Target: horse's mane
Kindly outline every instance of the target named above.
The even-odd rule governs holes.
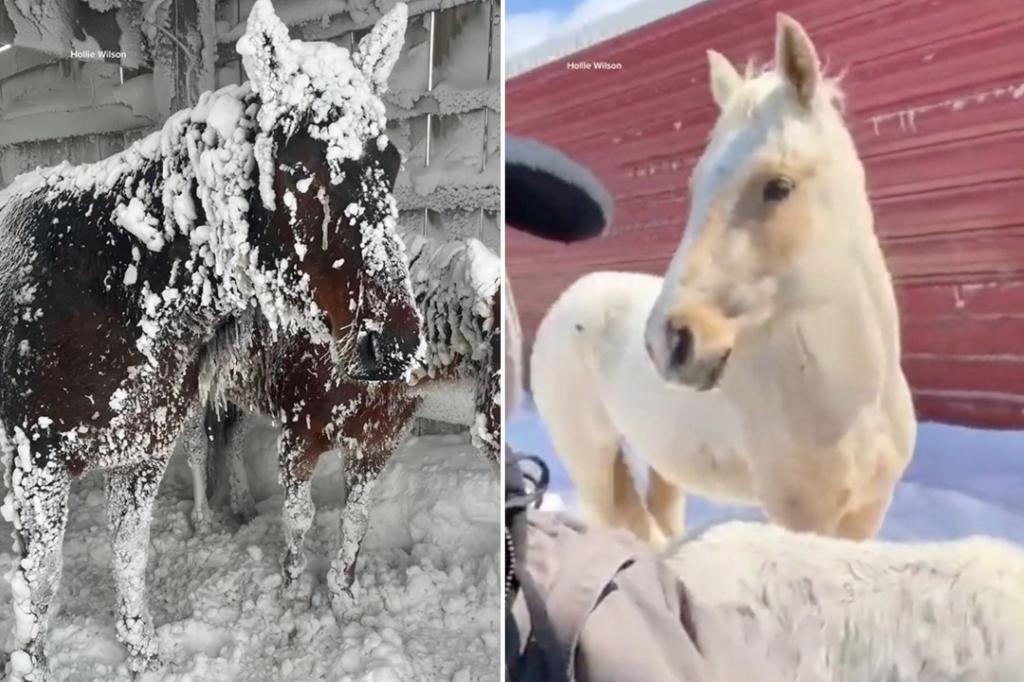
[[[209,404],[220,414],[225,410],[230,398],[230,391],[239,377],[234,375],[241,373],[248,374],[247,379],[256,379],[253,375],[259,373],[253,363],[260,361],[260,354],[254,351],[254,331],[258,323],[258,319],[254,311],[248,311],[238,316],[230,318],[215,330],[214,336],[203,348],[200,354],[198,383],[200,404]]]
[[[417,304],[423,316],[423,330],[426,341],[426,355],[414,370],[412,378],[435,377],[453,369],[460,370],[465,364],[485,359],[491,335],[501,322],[493,319],[494,301],[500,288],[501,274],[500,259],[477,239],[440,241],[419,235],[406,235],[405,240],[410,262],[410,279]]]
[[[195,106],[176,112],[159,129],[132,143],[129,147],[106,158],[94,162],[76,165],[63,161],[51,167],[42,167],[17,175],[5,192],[11,195],[24,195],[41,189],[78,195],[106,193],[118,190],[132,190],[129,182],[150,164],[169,158],[187,157],[186,139],[192,131],[196,133],[194,152],[200,152],[218,145],[219,140],[201,136],[209,123],[224,137],[234,133],[228,130],[227,121],[223,116],[207,121],[212,104],[229,98],[245,105],[252,104],[255,99],[246,83],[240,86],[231,85],[214,92],[203,93]]]

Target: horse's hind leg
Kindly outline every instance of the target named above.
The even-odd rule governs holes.
[[[106,484],[108,521],[112,537],[112,564],[118,603],[116,627],[119,638],[129,652],[129,667],[136,671],[149,669],[158,663],[157,642],[146,600],[145,583],[150,529],[153,503],[169,457],[166,453],[135,466],[111,470],[107,473]]]
[[[248,435],[255,426],[255,421],[250,414],[238,411],[233,425],[227,435],[226,456],[229,502],[232,512],[244,522],[251,520],[256,516],[256,507],[254,498],[251,491],[246,468],[245,450]]]
[[[193,481],[194,504],[191,516],[194,530],[198,532],[204,532],[209,528],[210,514],[207,479],[209,452],[209,440],[205,424],[205,406],[199,406],[193,410],[184,423],[181,438],[186,454]]]
[[[662,477],[655,468],[649,467],[649,484],[647,494],[647,507],[651,515],[665,539],[669,540],[682,536],[684,531],[685,498],[681,490],[676,486]]]
[[[55,449],[30,440],[20,429],[16,429],[13,442],[0,444],[5,460],[10,463],[5,469],[7,493],[3,509],[4,517],[14,524],[15,552],[22,558],[10,576],[14,614],[13,643],[9,671],[11,680],[21,680],[31,673],[32,682],[48,679],[48,669],[44,650],[50,607],[58,589],[62,568],[62,544],[67,520],[70,479],[63,463],[47,457]]]

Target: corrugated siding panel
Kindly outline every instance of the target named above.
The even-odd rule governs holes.
[[[404,229],[452,237],[479,237],[491,250],[500,250],[500,43],[500,0],[419,0],[413,3],[404,46],[385,97],[389,120],[388,133],[405,158],[395,190]],[[22,172],[68,160],[74,163],[96,162],[164,124],[154,102],[154,75],[126,72],[123,84],[118,63],[61,59],[17,48],[0,54],[0,189]],[[356,25],[367,25],[394,5],[394,0],[378,0],[371,11],[332,9],[334,16],[326,27],[320,21],[292,27],[291,36],[324,39],[351,48],[370,28],[352,29]],[[196,0],[205,8],[214,10],[222,31],[239,32],[254,1],[250,0]],[[217,87],[240,82],[244,76],[239,59],[231,48],[215,70]],[[282,16],[298,20],[308,9],[302,1],[294,0],[277,7]],[[433,82],[428,84],[431,63]]]
[[[904,327],[905,363],[921,418],[992,427],[1024,427],[1024,52],[1024,2],[922,0],[715,0],[574,54],[569,60],[621,62],[618,71],[572,71],[560,60],[511,80],[507,88],[508,130],[541,138],[590,166],[616,196],[616,221],[608,237],[571,247],[553,246],[510,231],[507,261],[527,335],[531,335],[553,298],[579,275],[597,269],[635,270],[662,274],[678,242],[687,211],[686,185],[690,169],[703,148],[715,114],[707,86],[705,49],[716,48],[735,62],[770,59],[775,12],[788,12],[808,28],[830,73],[846,71],[847,117],[866,165],[879,233],[897,283]]]

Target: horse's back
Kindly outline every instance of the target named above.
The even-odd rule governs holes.
[[[843,601],[852,597],[856,601],[877,606],[904,590],[935,591],[938,597],[965,604],[980,595],[996,594],[1017,604],[1024,625],[1024,551],[1002,540],[980,536],[945,542],[890,542],[874,540],[865,542],[794,532],[773,524],[753,522],[726,522],[712,527],[694,537],[686,538],[665,553],[669,564],[710,599],[718,601],[736,601],[761,590],[758,586],[770,575],[770,585],[781,593],[790,590],[806,597],[806,583],[812,580],[818,599]]]
[[[620,351],[624,349],[637,321],[641,323],[657,296],[661,286],[661,278],[639,273],[615,272],[595,272],[582,276],[566,289],[549,309],[539,327],[534,347],[534,358],[545,353],[548,346],[559,346],[567,342],[577,346],[582,344],[602,367],[615,366],[621,358]]]
[[[1018,642],[1007,639],[1024,629],[1024,552],[1006,542],[983,536],[948,542],[917,543],[861,542],[794,532],[766,523],[726,522],[685,540],[665,552],[666,561],[700,602],[711,608],[746,615],[756,623],[759,638],[780,635],[790,640],[794,632],[824,637],[820,642],[802,638],[805,650],[820,650],[823,644],[831,656],[844,650],[851,636],[858,636],[864,661],[893,665],[893,661],[913,661],[935,673],[934,679],[963,679],[945,674],[975,666],[980,670],[1023,654]],[[845,679],[878,679],[851,675],[843,656],[834,656],[835,672]],[[898,680],[919,680],[917,674],[901,669]],[[963,660],[953,661],[946,652],[956,649]]]

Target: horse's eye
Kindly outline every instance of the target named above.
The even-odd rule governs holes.
[[[782,177],[776,177],[768,180],[763,189],[763,201],[767,203],[775,203],[783,201],[790,195],[794,188],[794,182],[788,178]]]

